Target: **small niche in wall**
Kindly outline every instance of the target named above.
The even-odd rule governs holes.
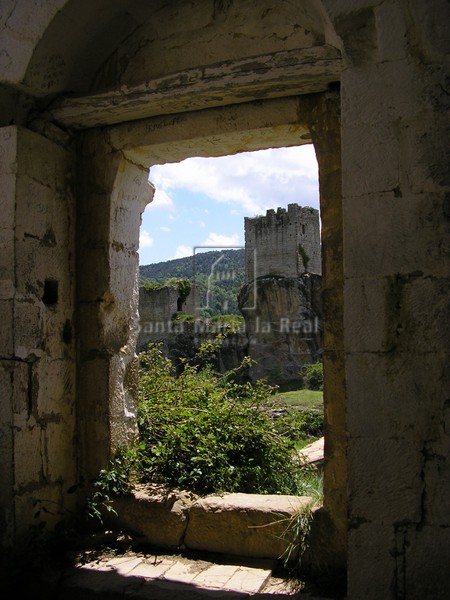
[[[50,279],[46,279],[44,283],[44,291],[42,299],[43,303],[48,306],[55,306],[58,302],[58,281]]]

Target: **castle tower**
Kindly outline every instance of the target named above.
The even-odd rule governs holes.
[[[318,210],[310,207],[301,207],[296,204],[289,204],[287,209],[281,208],[267,210],[266,215],[253,218],[245,218],[245,257],[246,279],[248,283],[258,277],[269,275],[275,275],[289,277],[297,277],[305,273],[321,274],[320,227]]]

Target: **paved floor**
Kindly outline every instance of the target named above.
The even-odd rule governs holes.
[[[293,600],[297,598],[307,600],[327,600],[322,597],[315,596],[305,590],[301,591],[292,589],[286,580],[273,576],[275,561],[254,559],[233,561],[222,560],[213,562],[199,558],[194,559],[176,555],[153,555],[134,553],[127,553],[126,555],[98,558],[92,561],[69,568],[63,575],[59,583],[56,598],[63,600],[117,599],[142,600],[232,600],[251,597],[252,600],[275,599]]]
[[[144,539],[126,533],[113,531],[102,531],[75,538],[70,545],[64,544],[62,548],[56,547],[49,553],[30,554],[30,563],[23,558],[18,565],[11,561],[11,569],[4,570],[0,579],[0,600],[15,600],[20,597],[36,600],[234,600],[245,598],[258,600],[346,600],[332,586],[328,595],[319,593],[316,586],[289,581],[279,561],[268,559],[246,558],[201,552],[174,552],[148,545]]]

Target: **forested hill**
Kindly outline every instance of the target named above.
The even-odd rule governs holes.
[[[209,276],[214,265],[221,255],[224,255],[220,262],[220,269],[244,273],[245,249],[218,250],[198,253],[194,256],[160,262],[154,264],[139,266],[141,280],[149,280],[161,283],[172,277],[189,279],[190,281],[196,275],[202,275]]]
[[[171,260],[150,265],[140,266],[140,277],[142,284],[145,280],[158,283],[164,283],[171,278],[186,279],[196,284],[200,297],[200,303],[203,308],[203,316],[212,316],[224,314],[239,314],[237,298],[240,290],[245,282],[245,249],[231,249],[227,250],[217,250],[199,253],[194,256]]]

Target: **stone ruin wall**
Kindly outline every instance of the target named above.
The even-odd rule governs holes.
[[[158,289],[150,289],[140,286],[139,291],[139,315],[140,329],[137,344],[137,352],[145,350],[150,342],[165,339],[170,335],[170,325],[172,317],[179,309],[179,292],[177,286],[168,286]]]
[[[295,204],[289,204],[287,209],[281,208],[267,210],[266,215],[252,218],[245,218],[245,256],[246,280],[251,281],[261,276],[270,275],[278,275],[288,277],[296,277],[307,272],[321,275],[320,234],[319,210],[308,207],[302,207]]]

